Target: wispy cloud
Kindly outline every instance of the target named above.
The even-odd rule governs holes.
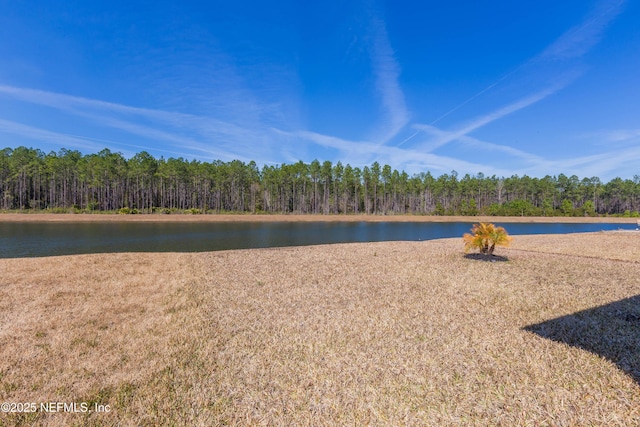
[[[446,112],[431,122],[429,126],[433,125],[502,83],[515,76],[520,81],[527,81],[540,72],[542,66],[560,59],[574,59],[583,56],[600,41],[608,24],[622,12],[625,0],[605,0],[598,3],[596,7],[583,22],[564,33],[539,54],[502,76],[497,80]],[[430,144],[434,149],[462,137],[475,130],[485,125],[536,103],[562,89],[572,82],[581,74],[580,70],[574,67],[564,73],[561,78],[557,77],[558,70],[553,72],[552,82],[549,87],[472,121],[457,130],[448,133]],[[401,142],[400,145],[405,144],[420,133],[416,132]]]
[[[365,140],[355,141],[305,130],[283,104],[292,105],[295,89],[286,89],[284,81],[294,73],[282,73],[274,68],[265,73],[272,77],[264,78],[265,64],[252,63],[253,71],[235,65],[234,58],[225,55],[220,47],[206,45],[210,34],[202,34],[203,44],[193,45],[188,53],[176,48],[177,56],[161,51],[154,64],[177,63],[180,67],[155,67],[159,70],[150,78],[156,90],[165,86],[171,91],[164,105],[173,105],[164,109],[143,108],[47,91],[0,85],[0,95],[47,108],[82,119],[85,137],[57,131],[56,126],[44,129],[8,120],[0,120],[0,131],[37,141],[51,141],[63,146],[94,150],[104,148],[104,144],[147,149],[157,142],[153,150],[200,158],[255,160],[260,163],[307,161],[321,153],[336,153],[332,157],[361,166],[375,159],[408,172],[426,170],[447,174],[452,170],[481,172],[498,175],[554,173],[611,174],[622,164],[631,169],[631,162],[640,163],[640,150],[635,146],[614,152],[564,159],[544,158],[510,146],[481,140],[473,136],[475,131],[547,99],[577,79],[576,63],[603,38],[606,27],[621,13],[626,0],[600,1],[583,22],[567,31],[540,52],[432,121],[411,124],[411,117],[400,82],[401,68],[382,14],[370,10],[367,19],[368,51],[374,82],[374,90],[379,99],[380,123]],[[468,156],[469,161],[433,153],[435,149],[452,143],[497,153],[516,161],[490,165]],[[497,107],[485,108],[461,120],[447,120],[447,126],[440,126],[444,118],[460,118],[464,107],[481,100],[500,86],[510,96]],[[602,140],[611,143],[619,142],[618,147],[632,144],[640,138],[640,129],[603,132]],[[394,147],[389,142],[409,131],[416,131]],[[188,82],[186,76],[195,76],[195,82]],[[95,138],[97,134],[110,139]]]
[[[593,135],[601,138],[604,142],[611,143],[634,142],[640,138],[640,129],[617,129],[604,132],[598,132]]]
[[[622,12],[626,0],[607,0],[598,2],[595,8],[583,22],[567,31],[560,37],[550,45],[539,55],[539,59],[545,60],[570,59],[580,57],[587,53],[590,49],[600,41],[607,26],[614,19]]]
[[[273,130],[279,133],[312,142],[320,146],[336,150],[340,153],[350,153],[350,158],[359,159],[365,159],[372,156],[384,159],[384,163],[391,165],[395,168],[402,169],[410,173],[428,170],[438,173],[448,173],[453,170],[483,171],[490,174],[504,175],[510,172],[505,169],[496,168],[489,165],[470,162],[450,157],[437,155],[419,150],[409,149],[402,149],[397,147],[382,145],[368,141],[351,141],[332,136],[324,135],[307,131],[288,132],[277,130]],[[352,166],[364,166],[365,162],[359,163],[352,162]]]
[[[640,162],[640,149],[637,145],[591,155],[554,159],[547,158],[529,153],[507,146],[481,141],[471,137],[462,137],[459,142],[468,146],[480,148],[484,151],[498,151],[522,162],[521,164],[510,162],[512,170],[509,174],[556,175],[560,172],[569,175],[577,175],[583,177],[598,176],[608,180],[624,171],[627,176]],[[616,138],[616,132],[612,132],[611,136]],[[640,137],[640,131],[636,137]]]
[[[515,170],[499,169],[486,165],[473,163],[433,154],[432,151],[453,141],[501,152],[524,162],[524,167],[518,170],[550,170],[550,165],[557,168],[589,167],[593,170],[605,171],[605,164],[612,164],[619,156],[588,156],[578,160],[551,162],[547,159],[508,146],[478,140],[469,135],[476,130],[548,98],[564,88],[581,75],[581,69],[571,68],[548,82],[544,88],[488,113],[472,119],[452,130],[441,130],[432,124],[413,124],[416,132],[394,147],[388,147],[366,141],[347,141],[340,138],[309,132],[299,132],[295,135],[310,140],[319,145],[366,158],[374,156],[390,161],[394,160],[398,165],[418,164],[430,169],[444,171],[453,169],[474,170],[506,175],[513,174]],[[553,43],[543,52],[507,74],[446,114],[451,113],[513,76],[524,73],[523,79],[536,72],[535,64],[564,57],[577,57],[585,54],[599,39],[606,25],[620,13],[623,1],[617,1],[612,6],[599,8],[582,24],[566,33]],[[377,59],[377,87],[384,100],[383,104],[389,113],[389,123],[394,123],[386,137],[387,141],[398,133],[408,122],[408,115],[397,79],[399,74],[384,26],[380,21],[376,21],[379,31]],[[420,133],[424,133],[429,136],[419,144],[413,144],[411,148],[400,147]],[[596,162],[601,162],[601,168],[596,167]]]
[[[573,174],[583,177],[597,176],[606,181],[615,177],[627,175],[629,176],[637,174],[637,166],[640,162],[640,147],[635,146],[619,150],[606,152],[587,156],[573,157],[562,159],[548,159],[542,164],[537,165],[527,170],[529,173],[539,175],[544,173],[554,175],[561,171],[568,176]]]
[[[80,97],[31,89],[0,85],[0,92],[25,102],[48,107],[70,114],[88,119],[97,125],[111,128],[152,141],[163,141],[178,147],[180,152],[199,152],[224,160],[240,159],[247,160],[245,152],[256,152],[254,143],[265,140],[264,130],[250,129],[212,118],[175,112],[135,107]],[[248,150],[249,146],[254,146],[253,150]]]
[[[152,150],[179,156],[186,156],[185,151],[170,150],[144,145],[131,144],[121,141],[112,140],[62,133],[39,128],[12,121],[0,119],[0,132],[19,136],[33,141],[39,143],[45,142],[58,145],[64,148],[73,148],[85,150],[92,152],[100,151],[107,146],[112,146],[125,147],[124,154],[131,157],[136,151],[143,150]]]
[[[23,101],[69,112],[76,114],[81,111],[87,111],[87,108],[104,112],[135,116],[172,125],[176,127],[192,126],[197,128],[210,130],[214,128],[219,132],[233,134],[243,129],[239,126],[212,118],[174,112],[130,106],[98,100],[39,90],[0,85],[0,93],[5,93]]]
[[[47,141],[53,143],[60,144],[61,146],[79,148],[93,150],[104,148],[97,145],[87,138],[81,137],[74,135],[59,133],[46,130],[26,125],[12,121],[0,119],[0,132],[21,136],[28,139],[39,142]]]
[[[502,153],[525,162],[528,165],[542,165],[546,160],[542,157],[505,145],[498,144],[480,140],[476,138],[468,136],[464,136],[456,139],[461,143],[466,146],[474,149],[479,148],[485,151],[492,151]],[[448,138],[448,132],[440,130],[436,127],[425,125],[416,125],[417,128],[421,128],[424,132],[429,133],[440,138]]]
[[[372,54],[372,65],[376,80],[376,89],[380,98],[382,110],[385,116],[385,124],[384,129],[379,130],[381,136],[374,138],[384,144],[392,139],[409,122],[409,114],[406,107],[404,95],[399,83],[400,68],[395,57],[395,53],[391,45],[384,21],[374,16],[371,23],[371,27],[373,43],[371,48]]]
[[[432,151],[444,145],[467,136],[470,133],[486,125],[540,101],[546,98],[559,90],[568,83],[565,81],[526,97],[506,106],[474,119],[455,130],[451,131],[443,131],[431,125],[417,124],[413,128],[428,132],[436,137],[421,145],[423,150]]]

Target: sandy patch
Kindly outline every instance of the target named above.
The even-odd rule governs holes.
[[[159,222],[297,222],[421,222],[469,222],[556,223],[616,223],[635,224],[638,219],[632,218],[604,217],[506,217],[468,216],[434,216],[400,215],[395,216],[373,215],[267,215],[237,214],[233,215],[223,214],[190,215],[184,214],[173,214],[169,215],[155,214],[122,215],[112,214],[62,214],[28,213],[21,214],[11,213],[2,213],[0,217],[0,221],[17,222],[39,221],[44,222],[92,222],[96,221]]]

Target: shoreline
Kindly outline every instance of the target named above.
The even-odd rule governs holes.
[[[158,214],[142,214],[130,215],[108,214],[63,214],[41,213],[0,213],[0,222],[155,222],[467,222],[471,223],[480,222],[507,223],[608,223],[637,224],[638,218],[604,217],[520,217],[498,216],[454,216],[376,215],[349,215],[289,214],[199,214],[195,215],[181,214],[168,215]]]

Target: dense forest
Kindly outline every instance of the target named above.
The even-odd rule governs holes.
[[[636,175],[633,180],[616,178],[604,184],[598,177],[584,178],[563,175],[534,178],[525,175],[507,177],[485,176],[481,173],[460,177],[455,171],[436,177],[427,171],[412,176],[377,162],[362,168],[327,161],[258,167],[255,162],[189,161],[182,158],[157,159],[144,151],[128,159],[107,149],[95,154],[82,155],[79,151],[63,150],[46,154],[36,149],[19,147],[14,149],[6,148],[0,151],[0,210],[45,210],[53,212],[117,211],[121,213],[222,212],[317,214],[515,215],[522,216],[584,216],[607,215],[637,216],[640,209],[640,175]]]

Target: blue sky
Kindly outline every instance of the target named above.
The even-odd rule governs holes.
[[[362,167],[376,161],[410,173],[429,171],[436,175],[451,172],[505,176],[575,174],[580,177],[631,178],[640,171],[640,3],[629,0],[516,2],[501,0],[488,2],[382,1],[197,1],[0,1],[0,147],[28,146],[43,150],[76,149],[86,154],[108,148],[129,157],[143,149],[156,156],[204,160],[255,160],[259,165],[330,160]]]

